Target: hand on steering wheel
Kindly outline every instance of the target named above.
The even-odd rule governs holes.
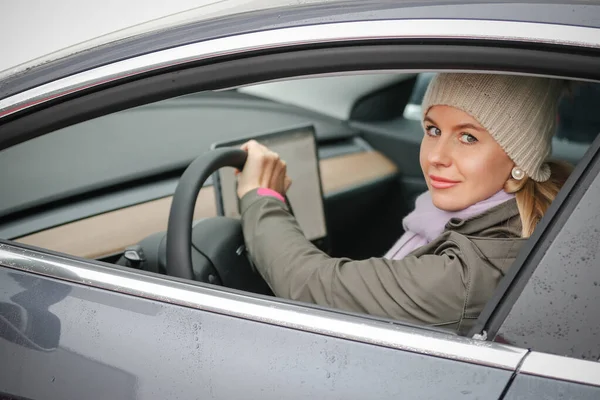
[[[274,190],[284,196],[291,185],[292,181],[287,174],[287,169],[286,162],[280,159],[280,156],[263,145],[254,140],[250,140],[242,145],[240,148],[248,153],[247,159],[242,172],[237,171],[238,181],[238,185],[237,194],[240,199],[247,193],[258,188],[266,188]]]
[[[253,270],[247,256],[239,249],[243,249],[244,241],[241,224],[238,219],[220,216],[201,220],[192,228],[193,211],[200,189],[209,176],[222,167],[232,167],[245,172],[245,164],[251,153],[254,157],[257,153],[250,148],[248,152],[243,150],[230,148],[220,148],[204,154],[198,157],[190,164],[181,177],[174,193],[170,211],[166,239],[166,270],[168,275],[186,279],[212,283],[220,283],[227,287],[269,295],[272,291],[261,276]],[[275,182],[285,181],[285,168],[282,175],[280,161],[274,162],[270,155],[266,162],[262,156],[254,159],[271,165],[269,171],[277,172]],[[244,175],[249,182],[254,182],[258,187],[266,183],[264,179],[247,178],[256,174]],[[273,176],[273,172],[263,173],[262,167],[254,170],[260,172],[259,177]]]

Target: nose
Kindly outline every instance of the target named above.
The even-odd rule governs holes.
[[[451,151],[449,142],[442,136],[435,142],[435,146],[430,149],[428,156],[428,160],[431,165],[438,166],[442,166],[446,167],[451,165],[452,161]]]

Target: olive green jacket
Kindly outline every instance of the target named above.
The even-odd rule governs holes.
[[[510,200],[479,215],[465,220],[453,219],[447,224],[444,232],[432,242],[419,248],[400,260],[378,258],[356,261],[345,258],[332,258],[312,245],[304,236],[298,224],[283,202],[273,197],[262,197],[252,190],[241,199],[242,223],[247,249],[258,270],[270,286],[276,296],[326,306],[416,323],[442,327],[466,334],[491,296],[499,282],[511,266],[524,240],[520,238],[521,224],[515,199]]]

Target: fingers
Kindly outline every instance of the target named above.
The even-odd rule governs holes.
[[[271,182],[271,186],[282,195],[285,195],[289,189],[292,183],[291,178],[287,174],[287,163],[282,160],[279,162],[279,166],[277,175],[273,177],[273,179]]]
[[[287,193],[292,184],[292,181],[290,177],[286,175],[284,181],[284,194]]]
[[[255,145],[253,144],[258,142],[251,140],[249,141],[248,141],[243,144],[242,144],[240,148],[245,151],[248,152],[251,145]]]
[[[274,171],[270,179],[270,187],[279,192],[283,194],[284,184],[284,179],[286,175],[287,169],[286,163],[278,158],[275,164]]]
[[[253,140],[246,142],[239,147],[248,153],[246,164],[241,172],[235,171],[238,178],[238,194],[241,198],[246,193],[251,190],[261,187],[269,188],[283,194],[285,193],[285,180],[287,169],[285,162],[281,160],[278,154],[270,150],[265,146]]]
[[[276,187],[273,186],[274,178],[277,176],[280,162],[279,155],[269,150],[261,155],[262,167],[261,175],[260,180],[261,187],[265,187],[270,188],[276,190]]]
[[[267,147],[261,144],[254,140],[250,140],[242,144],[240,148],[245,151],[251,153],[249,152],[258,153],[263,153],[269,151]]]

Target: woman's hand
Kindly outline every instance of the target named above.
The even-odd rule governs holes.
[[[269,150],[268,148],[253,140],[251,140],[240,147],[248,153],[248,158],[242,171],[237,173],[238,179],[238,185],[237,194],[240,199],[247,193],[258,188],[266,188],[274,190],[284,196],[291,184],[291,180],[287,174],[287,170],[285,161],[281,160],[278,154]]]

